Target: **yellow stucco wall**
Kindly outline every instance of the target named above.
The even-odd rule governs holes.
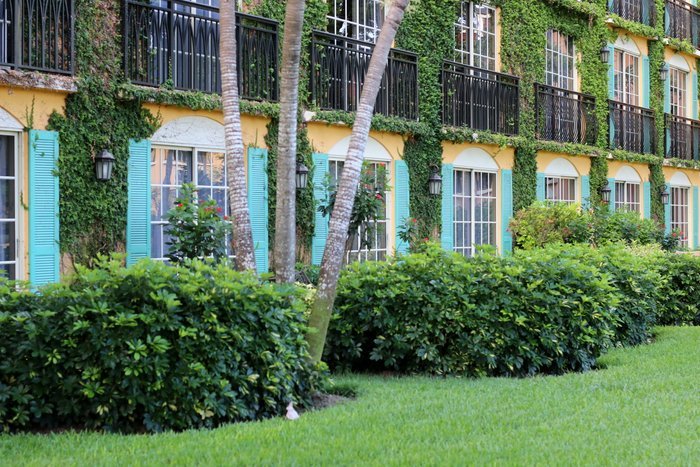
[[[643,183],[644,182],[649,181],[650,173],[649,168],[646,164],[634,163],[630,163],[621,161],[609,160],[608,163],[608,178],[615,178],[618,171],[624,166],[628,166],[634,169],[639,175]]]

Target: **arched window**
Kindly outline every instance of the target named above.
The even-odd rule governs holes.
[[[574,204],[577,200],[577,193],[576,189],[579,175],[573,164],[565,159],[559,158],[551,162],[545,171],[545,200],[555,202],[561,202],[569,204]]]
[[[640,193],[641,179],[636,170],[629,166],[623,166],[618,171],[615,177],[615,210],[620,211],[624,210],[637,212],[641,212],[641,198]]]

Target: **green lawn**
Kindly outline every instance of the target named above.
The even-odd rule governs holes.
[[[656,344],[612,352],[602,361],[608,369],[584,374],[526,379],[455,379],[355,377],[341,380],[358,384],[360,393],[357,401],[302,416],[300,421],[271,420],[265,422],[233,425],[215,430],[151,436],[129,436],[82,434],[0,436],[0,461],[4,464],[54,465],[139,464],[370,464],[578,464],[694,464],[700,461],[700,328],[661,328]]]

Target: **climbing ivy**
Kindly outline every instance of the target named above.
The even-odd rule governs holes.
[[[127,168],[129,139],[149,138],[158,126],[157,119],[142,107],[139,99],[124,99],[120,91],[121,75],[121,43],[118,35],[120,0],[77,0],[75,9],[81,13],[75,19],[76,43],[77,92],[67,97],[64,114],[55,112],[51,115],[48,128],[59,132],[61,150],[57,170],[60,188],[60,249],[77,263],[91,264],[97,255],[124,249],[127,206]],[[93,156],[107,148],[116,158],[111,180],[103,182],[96,181]]]

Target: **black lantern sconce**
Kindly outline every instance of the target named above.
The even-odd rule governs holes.
[[[439,173],[439,169],[437,165],[431,165],[432,171],[428,181],[429,187],[429,194],[432,196],[440,196],[442,192],[442,178]]]
[[[611,193],[612,191],[610,187],[609,188],[609,183],[606,181],[604,185],[600,188],[599,192],[601,197],[601,201],[606,204],[609,204],[611,199]]]
[[[669,204],[670,194],[667,189],[664,188],[661,192],[660,194],[661,196],[661,200],[663,205],[667,205]]]
[[[668,77],[669,69],[669,68],[668,64],[664,63],[660,69],[659,75],[661,82],[665,82]]]
[[[309,169],[301,162],[297,162],[296,167],[296,186],[297,190],[301,190],[307,188]]]
[[[113,154],[104,148],[102,151],[95,156],[95,173],[97,180],[102,181],[107,181],[111,179],[113,167],[115,162],[115,158]]]
[[[605,44],[600,50],[600,59],[602,63],[609,63],[610,55],[610,50]]]

